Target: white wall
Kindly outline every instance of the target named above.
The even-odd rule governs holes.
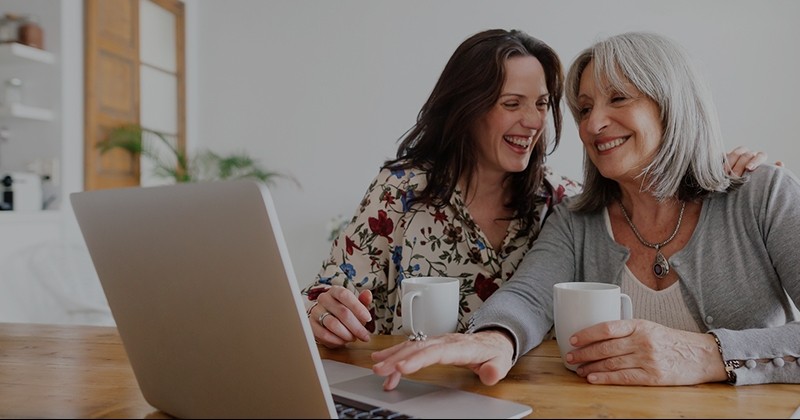
[[[741,145],[768,152],[771,160],[782,159],[791,168],[800,168],[800,145],[794,128],[800,109],[800,47],[800,1],[691,0],[665,1],[624,0],[608,1],[501,1],[458,0],[383,2],[352,0],[330,2],[299,0],[248,1],[190,0],[197,8],[197,66],[188,70],[195,72],[197,90],[191,105],[197,107],[195,145],[224,152],[247,149],[269,167],[297,177],[303,188],[282,181],[273,193],[300,284],[310,282],[328,251],[326,224],[335,214],[351,215],[383,159],[394,155],[397,139],[411,126],[447,59],[460,42],[477,31],[494,27],[522,29],[552,44],[567,66],[576,54],[599,37],[630,30],[653,30],[670,36],[686,46],[709,75],[728,146]],[[571,117],[567,115],[563,143],[549,163],[562,173],[580,179],[582,154]]]

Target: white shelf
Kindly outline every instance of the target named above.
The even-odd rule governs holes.
[[[6,43],[4,44],[0,44],[0,63],[6,63],[32,61],[46,64],[50,64],[54,63],[55,59],[53,54],[47,51],[32,47],[17,43]]]
[[[51,110],[20,104],[12,104],[9,106],[0,106],[0,117],[10,117],[44,121],[52,121],[54,118],[54,114]]]
[[[39,211],[0,211],[0,226],[7,224],[36,223],[40,223],[44,222],[51,223],[60,222],[62,218],[62,212],[59,210],[43,210]]]
[[[50,52],[18,43],[5,43],[0,45],[0,64],[23,64],[36,63],[51,64],[55,62],[54,55]],[[9,105],[0,105],[0,117],[9,117],[26,119],[44,121],[52,121],[54,118],[54,114],[51,110],[22,104],[11,104]]]

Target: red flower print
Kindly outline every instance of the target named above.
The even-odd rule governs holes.
[[[395,203],[395,199],[393,195],[392,195],[390,191],[385,191],[380,200],[381,201],[385,202],[384,206],[387,208]]]
[[[375,323],[376,316],[374,308],[370,308],[371,320],[369,321],[365,324],[365,328],[371,333],[375,333],[376,326]]]
[[[474,286],[477,295],[482,301],[486,301],[499,287],[494,281],[494,278],[487,278],[482,274],[478,274],[475,281]]]
[[[368,218],[369,226],[372,232],[380,236],[386,237],[389,243],[392,243],[393,239],[389,236],[393,231],[393,221],[387,217],[387,213],[383,210],[378,210],[378,218]]]
[[[555,202],[556,204],[560,203],[563,199],[565,195],[565,187],[562,185],[558,185],[558,186],[555,192]]]
[[[463,241],[463,237],[462,232],[463,230],[461,226],[457,226],[457,227],[452,224],[449,224],[444,227],[443,232],[445,236],[443,240],[445,243],[450,244],[459,243]]]
[[[471,247],[468,253],[468,259],[470,263],[475,264],[480,264],[482,261],[482,255],[480,250],[476,247]]]
[[[315,287],[309,290],[307,294],[307,297],[309,301],[316,301],[319,295],[327,291],[328,287],[326,286],[321,286],[319,287]]]
[[[545,206],[549,208],[555,205],[560,203],[563,199],[565,195],[565,188],[563,185],[559,184],[557,188],[553,192],[553,194],[548,196],[545,201]]]
[[[441,222],[443,225],[445,221],[446,222],[447,222],[448,218],[446,214],[440,210],[438,208],[433,215],[434,217],[434,223]]]
[[[353,240],[351,240],[349,236],[345,236],[346,242],[346,251],[348,255],[352,255],[353,254],[353,250],[354,248],[360,250],[362,249],[358,246],[356,244]]]

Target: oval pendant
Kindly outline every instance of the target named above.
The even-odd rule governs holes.
[[[657,278],[662,279],[668,274],[670,269],[669,264],[667,260],[664,256],[659,250],[656,255],[654,264],[653,265],[653,273]]]

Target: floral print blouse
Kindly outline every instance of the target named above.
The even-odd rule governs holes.
[[[331,285],[344,286],[357,294],[364,289],[371,289],[373,296],[371,311],[372,319],[366,326],[369,331],[378,334],[402,334],[401,287],[403,279],[410,277],[429,276],[457,277],[461,279],[460,292],[459,331],[465,331],[470,316],[491,294],[510,278],[538,235],[545,215],[552,206],[560,202],[566,196],[580,192],[580,184],[556,175],[546,168],[546,177],[555,190],[552,195],[544,186],[539,193],[537,222],[528,235],[519,235],[520,219],[511,220],[500,250],[495,250],[470,215],[461,192],[457,189],[451,198],[449,204],[438,209],[418,202],[409,206],[409,201],[426,186],[426,175],[424,171],[412,169],[400,170],[382,169],[371,183],[354,216],[333,242],[329,258],[325,260],[315,282],[301,292],[312,302]]]

